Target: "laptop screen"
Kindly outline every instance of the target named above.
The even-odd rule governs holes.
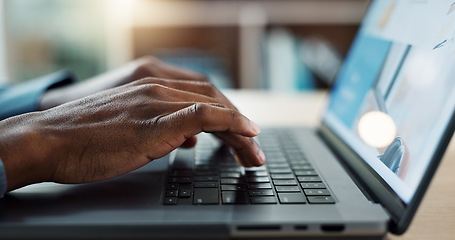
[[[324,117],[324,122],[362,158],[396,193],[407,205],[412,199],[452,117],[455,107],[455,1],[405,1],[383,0],[373,2],[366,16],[342,68],[331,94],[329,105]]]

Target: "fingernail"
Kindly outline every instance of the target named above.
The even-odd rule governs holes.
[[[250,120],[250,125],[256,135],[260,133],[261,131],[258,125],[254,122]]]
[[[260,160],[261,165],[265,163],[266,159],[264,152],[260,149],[259,148],[258,156]]]

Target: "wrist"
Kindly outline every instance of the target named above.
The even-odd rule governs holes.
[[[34,121],[39,113],[30,113],[11,118],[0,122],[0,128],[2,132],[0,136],[0,156],[4,165],[7,179],[7,191],[11,191],[18,188],[31,184],[51,180],[53,171],[53,168],[49,157],[51,152],[48,146],[44,140],[44,136],[37,126],[37,121]]]

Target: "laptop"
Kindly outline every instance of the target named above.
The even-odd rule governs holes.
[[[67,239],[244,239],[327,238],[364,238],[381,239],[388,231],[399,235],[407,229],[454,132],[455,124],[455,82],[452,78],[455,74],[454,36],[455,26],[451,21],[454,7],[451,1],[438,2],[381,0],[372,2],[331,93],[328,106],[318,129],[284,127],[264,130],[257,139],[269,159],[264,167],[246,168],[235,165],[231,151],[209,135],[201,134],[198,146],[192,149],[181,149],[138,170],[112,180],[82,185],[62,185],[47,183],[32,185],[7,194],[0,202],[0,238]]]

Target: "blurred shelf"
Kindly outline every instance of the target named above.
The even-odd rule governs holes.
[[[368,7],[370,0],[137,0],[133,1],[121,0],[110,0],[106,2],[107,30],[107,65],[112,68],[138,57],[149,54],[153,54],[157,50],[165,48],[190,48],[214,51],[227,61],[232,74],[234,87],[244,88],[259,88],[263,79],[263,60],[261,54],[261,44],[263,39],[270,27],[289,27],[300,36],[304,36],[308,33],[325,37],[332,39],[342,46],[342,53],[347,49]]]
[[[368,0],[251,0],[245,1],[231,0],[139,0],[134,2],[136,10],[133,15],[134,20],[131,23],[135,26],[191,26],[212,25],[216,26],[223,25],[237,25],[241,24],[244,17],[242,14],[249,9],[256,8],[265,18],[266,22],[272,23],[295,24],[358,24],[362,18],[370,1]]]

